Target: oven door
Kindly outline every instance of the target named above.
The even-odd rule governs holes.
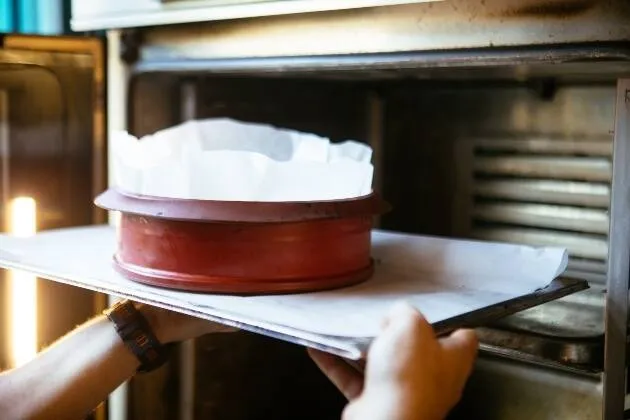
[[[91,200],[105,186],[105,131],[103,85],[103,45],[99,39],[5,35],[0,38],[0,211],[1,229],[19,235],[28,235],[35,231],[105,222],[105,215],[94,208]],[[22,273],[0,270],[0,343],[6,343],[0,350],[0,369],[21,364],[101,308],[104,299],[90,292],[52,282],[43,282]]]

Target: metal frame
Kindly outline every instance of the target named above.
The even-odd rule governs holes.
[[[606,316],[605,357],[603,417],[607,420],[619,420],[623,418],[626,393],[627,334],[628,326],[628,294],[630,278],[630,79],[623,79],[618,81],[616,108],[613,162],[612,197],[610,209],[611,224],[610,222],[608,273],[606,307]]]
[[[141,50],[142,60],[133,67],[134,73],[153,72],[167,72],[225,74],[272,74],[282,76],[320,72],[338,75],[344,71],[351,73],[369,73],[373,71],[378,79],[379,71],[393,71],[443,68],[485,67],[482,72],[493,66],[510,65],[551,65],[581,61],[576,66],[593,63],[607,65],[606,61],[612,59],[622,64],[626,70],[629,59],[627,44],[595,44],[542,46],[525,48],[515,47],[487,49],[477,45],[460,50],[432,51],[427,50],[383,52],[366,50],[356,54],[334,49],[317,52],[316,57],[304,50],[296,57],[290,50],[271,50],[249,54],[250,40],[244,31],[242,43],[236,42],[237,48],[221,49],[229,31],[222,32],[214,27],[198,28],[201,33],[196,42],[210,42],[199,52],[193,44],[186,45],[185,29],[147,32],[147,39]],[[623,418],[626,394],[626,375],[628,314],[628,292],[630,281],[630,146],[630,79],[623,79],[618,82],[616,109],[613,166],[612,199],[610,210],[609,252],[606,305],[605,368],[603,379],[602,415],[604,420],[619,420]],[[288,37],[294,28],[285,22],[284,32]],[[620,67],[613,67],[607,75],[620,74]],[[232,29],[245,31],[244,24],[236,23]],[[173,42],[167,38],[174,34]],[[227,24],[222,29],[230,28]]]
[[[117,31],[108,31],[107,36],[107,129],[108,136],[114,132],[127,129],[127,102],[129,79],[128,68],[121,59],[122,51],[121,33]],[[111,394],[108,399],[108,419],[113,420],[127,420],[128,416],[127,402],[128,402],[129,387],[128,383],[124,383]],[[111,185],[113,178],[113,172],[108,170],[108,185]],[[110,305],[114,303],[119,298],[110,295],[108,300]],[[110,213],[109,218],[110,225],[116,223],[115,216]],[[108,156],[108,162],[112,161],[111,156]],[[108,154],[112,150],[108,148]]]
[[[73,30],[96,30],[118,28],[136,28],[148,25],[146,43],[162,43],[174,54],[190,47],[190,54],[196,56],[206,55],[219,58],[244,57],[377,53],[539,45],[588,42],[625,41],[630,37],[630,27],[626,24],[630,14],[627,0],[574,1],[506,0],[460,0],[383,6],[402,2],[391,0],[299,0],[270,1],[213,8],[211,0],[178,1],[136,0],[108,0],[88,1],[74,0],[72,22]],[[311,13],[307,10],[323,10],[322,3],[346,10]],[[347,8],[371,3],[382,7]],[[292,15],[282,14],[281,8],[292,8]],[[262,14],[267,17],[236,18]],[[240,16],[234,13],[240,8]],[[191,22],[185,25],[173,24]]]
[[[180,344],[179,353],[180,382],[179,391],[179,420],[194,420],[195,393],[196,361],[196,339],[190,339]],[[182,122],[194,120],[197,116],[197,104],[198,96],[194,83],[189,82],[182,84],[180,92],[181,109],[180,116]]]
[[[134,55],[143,57],[137,63],[133,63],[131,70],[136,74],[156,72],[198,73],[224,75],[292,75],[301,76],[315,73],[334,74],[337,78],[347,72],[354,76],[364,73],[383,77],[383,72],[410,74],[409,71],[428,70],[439,70],[443,72],[449,69],[466,70],[464,77],[471,78],[470,70],[479,68],[487,72],[489,68],[512,66],[547,66],[560,64],[582,66],[591,64],[599,67],[607,63],[626,63],[630,61],[630,48],[627,43],[609,42],[611,43],[586,43],[566,45],[561,44],[538,46],[495,48],[454,49],[435,51],[421,51],[378,53],[309,55],[289,56],[242,56],[236,57],[192,56],[191,48],[183,47],[178,54],[169,53],[167,48],[160,44],[145,43],[141,45],[127,44],[127,49],[140,48],[139,52]],[[510,79],[527,74],[508,73]]]

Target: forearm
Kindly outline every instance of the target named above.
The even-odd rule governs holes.
[[[22,367],[0,375],[0,417],[4,420],[42,419],[69,420],[83,418],[122,383],[133,375],[139,366],[137,359],[123,343],[114,326],[106,317],[101,316],[85,324],[38,355],[36,359]],[[218,325],[214,323],[146,305],[136,304],[136,308],[148,322],[150,329],[161,344],[169,344],[211,333],[236,331],[232,328]]]
[[[118,335],[113,325],[105,316],[97,318],[82,326],[47,349],[31,362],[19,368],[0,375],[0,409],[3,419],[82,419],[122,383],[133,375],[139,364],[134,355],[127,349]]]

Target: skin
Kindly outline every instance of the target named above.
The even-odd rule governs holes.
[[[311,356],[320,368],[348,399],[349,403],[343,413],[342,420],[443,420],[459,400],[476,358],[478,345],[475,333],[469,330],[460,330],[445,338],[438,339],[429,323],[412,307],[402,304],[395,307],[386,319],[381,333],[373,342],[369,350],[364,375],[342,359],[325,353],[309,350]]]
[[[474,333],[460,330],[447,338],[437,339],[430,326],[416,310],[404,305],[395,308],[385,321],[382,332],[374,341],[368,354],[365,376],[341,359],[324,353],[310,352],[316,363],[350,401],[343,414],[343,420],[438,420],[443,418],[458,400],[475,359],[477,343]],[[3,420],[44,419],[83,419],[116,388],[134,375],[138,367],[137,359],[123,344],[110,321],[102,315],[86,323],[41,353],[31,362],[19,368],[0,374],[0,412]],[[146,318],[157,337],[163,343],[177,342],[215,332],[235,330],[202,320],[144,305],[135,305]]]
[[[43,419],[83,419],[117,387],[134,375],[139,365],[134,355],[126,348],[116,332],[112,323],[105,316],[100,316],[81,326],[38,355],[34,360],[19,368],[0,374],[0,411],[3,420]],[[144,305],[135,305],[148,321],[157,338],[163,343],[176,342],[214,332],[221,332],[229,329],[210,322]]]

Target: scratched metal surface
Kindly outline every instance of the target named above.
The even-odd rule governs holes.
[[[369,8],[333,12],[301,14],[150,28],[143,32],[144,43],[143,60],[176,59],[284,57],[431,51],[597,42],[630,41],[630,2],[618,0],[452,0],[443,2]]]

